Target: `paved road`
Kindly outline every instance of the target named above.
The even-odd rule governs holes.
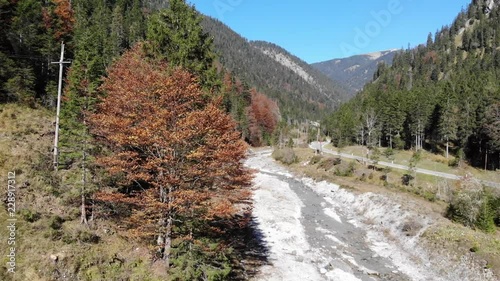
[[[423,174],[431,175],[443,178],[455,180],[459,180],[463,178],[463,177],[452,174],[434,171],[420,168],[416,168],[416,172]],[[322,152],[325,153],[339,156],[344,157],[349,159],[353,159],[365,162],[372,162],[368,159],[363,157],[342,153],[339,153],[324,147],[329,143],[327,142],[321,142]],[[408,166],[380,161],[376,164],[383,166],[404,170],[409,170]],[[481,184],[491,187],[500,188],[500,183],[489,181],[480,180]],[[316,150],[320,148],[320,143],[316,142],[312,142],[309,147],[312,149]]]

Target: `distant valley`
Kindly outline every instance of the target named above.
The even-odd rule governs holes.
[[[349,96],[348,90],[302,60],[277,45],[262,41],[250,41],[240,35],[221,22],[205,15],[202,22],[203,29],[213,38],[215,50],[219,56],[219,60],[223,67],[244,81],[278,102],[283,117],[287,119],[317,119],[327,114],[341,103],[348,100]]]
[[[390,66],[394,57],[398,50],[399,49],[393,49],[384,51],[352,56],[351,57],[334,59],[326,61],[311,64],[311,66],[318,70],[347,90],[349,97],[353,97],[358,91],[362,90],[365,84],[371,82],[374,74],[377,69],[377,65],[382,62]]]

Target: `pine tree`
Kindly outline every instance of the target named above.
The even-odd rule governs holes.
[[[151,16],[148,22],[147,33],[147,38],[151,44],[148,47],[150,53],[163,59],[176,66],[181,66],[199,77],[203,86],[209,88],[220,87],[214,64],[215,54],[212,49],[212,39],[204,31],[200,23],[202,19],[195,9],[187,4],[182,0],[171,0],[167,9],[161,11]]]

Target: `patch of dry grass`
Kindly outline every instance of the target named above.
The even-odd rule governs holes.
[[[79,219],[79,204],[71,199],[75,195],[67,194],[67,186],[75,184],[71,182],[61,184],[61,177],[52,171],[52,149],[54,133],[54,113],[45,109],[34,109],[13,104],[0,104],[0,174],[6,176],[8,171],[16,171],[16,272],[14,276],[5,272],[6,268],[8,245],[2,238],[3,244],[0,248],[0,281],[17,280],[165,280],[165,276],[158,272],[152,271],[148,250],[136,243],[123,239],[116,230],[119,226],[97,219],[94,226],[81,225]],[[1,238],[5,235],[8,216],[5,208],[0,208]],[[54,217],[61,217],[63,221],[60,226],[52,224]]]
[[[486,261],[485,267],[492,269],[497,276],[500,276],[500,237],[499,233],[489,234],[468,228],[459,224],[455,224],[450,222],[437,224],[430,227],[423,235],[423,237],[430,247],[433,247],[437,249],[445,249],[452,252],[460,257],[465,252],[472,252],[480,259]]]

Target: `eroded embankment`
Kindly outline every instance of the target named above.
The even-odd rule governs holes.
[[[427,280],[495,280],[490,271],[484,269],[466,256],[456,261],[448,256],[436,255],[421,246],[421,236],[427,228],[433,224],[433,219],[419,214],[411,209],[411,203],[399,202],[399,199],[371,193],[354,194],[333,184],[325,182],[316,182],[308,178],[297,178],[271,159],[269,151],[262,151],[252,155],[247,162],[248,166],[257,170],[254,194],[254,215],[270,251],[270,264],[262,268],[256,280]]]

